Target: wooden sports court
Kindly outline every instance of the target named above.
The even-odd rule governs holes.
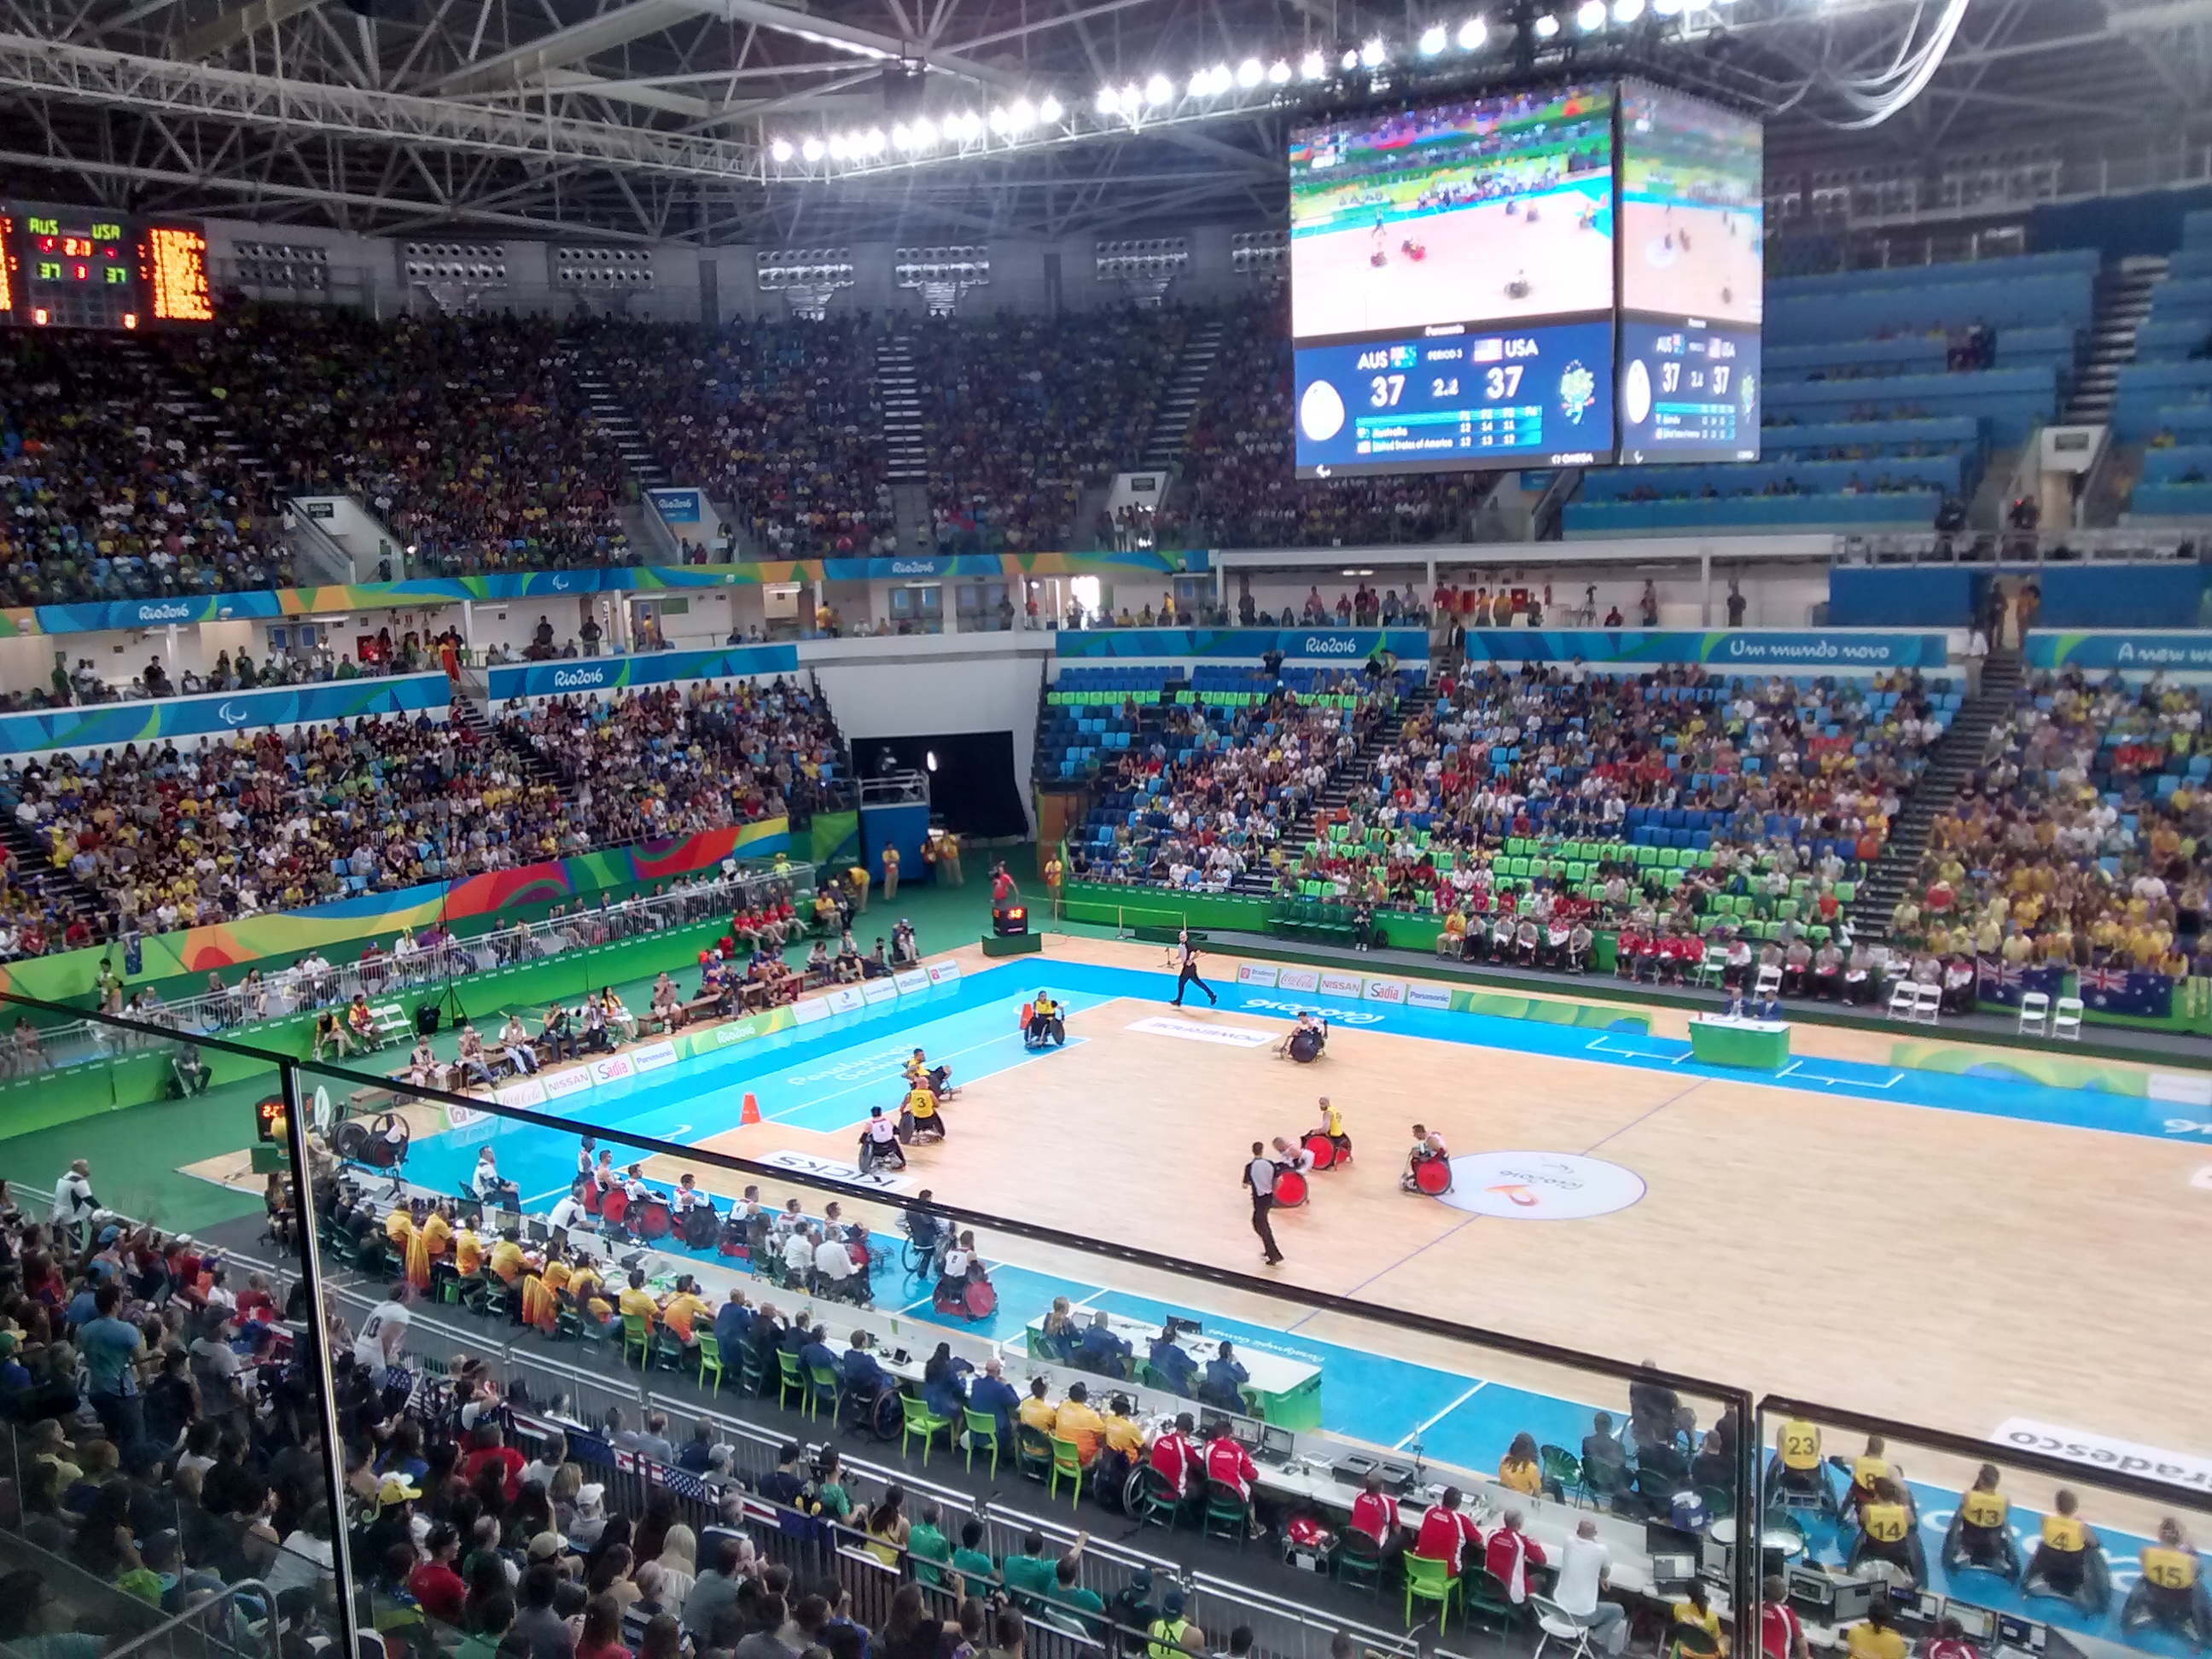
[[[1131,1028],[1164,1013],[1162,1003],[1121,997],[1075,1008],[1068,1048],[966,1084],[948,1109],[949,1139],[915,1152],[912,1174],[945,1201],[1243,1271],[1262,1271],[1240,1178],[1251,1142],[1314,1127],[1322,1092],[1344,1110],[1358,1150],[1351,1167],[1316,1175],[1310,1204],[1275,1218],[1286,1280],[1376,1304],[1981,1437],[2013,1417],[2078,1427],[2194,1455],[2212,1454],[2198,1380],[2212,1370],[2212,1345],[2185,1288],[2212,1244],[2212,1189],[2191,1182],[2212,1160],[2207,1144],[2003,1115],[2002,1084],[1948,1079],[1985,1103],[1972,1110],[1683,1073],[1671,1066],[1573,1058],[1336,1024],[1325,1058],[1304,1068],[1257,1048]],[[1642,1196],[1610,1212],[1577,1219],[1498,1219],[1399,1190],[1413,1121],[1440,1130],[1453,1152],[1559,1152],[1604,1160],[1641,1179]],[[1291,1021],[1236,985],[1236,958],[1206,958],[1221,1007],[1196,1000],[1176,1019],[1279,1038]],[[1021,973],[1042,986],[1073,963],[1160,970],[1158,949],[1055,935]],[[771,1122],[714,1133],[700,1144],[750,1158],[783,1149],[849,1159],[851,1137]],[[1903,1036],[1798,1026],[1797,1055],[1883,1066]],[[1404,1358],[1464,1367],[1470,1360],[1401,1329]],[[1684,1036],[1683,1014],[1651,1010],[1654,1038]],[[994,965],[965,951],[969,974]],[[1526,1021],[1531,1042],[1557,1030]]]

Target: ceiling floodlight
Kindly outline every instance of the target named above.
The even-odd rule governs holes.
[[[1444,51],[1448,40],[1447,32],[1442,24],[1432,24],[1424,30],[1419,40],[1419,50],[1424,57],[1433,57]]]
[[[1481,17],[1476,17],[1465,21],[1457,32],[1456,43],[1461,50],[1471,52],[1478,50],[1486,43],[1487,33],[1486,24]]]
[[[793,148],[788,140],[777,137],[771,145],[771,154],[774,160],[780,163],[787,162],[793,157]]]
[[[1237,84],[1242,88],[1249,90],[1258,86],[1265,76],[1266,70],[1256,58],[1248,58],[1240,64],[1236,73]]]
[[[804,141],[801,149],[802,157],[808,162],[819,162],[826,153],[826,146],[820,138],[810,137]]]
[[[1359,62],[1370,70],[1380,67],[1387,62],[1388,53],[1384,42],[1378,38],[1370,40],[1362,47],[1359,56]]]
[[[1173,97],[1173,85],[1164,75],[1156,73],[1148,79],[1145,88],[1145,97],[1146,104],[1156,106],[1166,104]]]
[[[1037,105],[1036,116],[1042,123],[1052,124],[1059,122],[1064,114],[1063,107],[1056,97],[1048,94]]]
[[[1303,79],[1310,82],[1322,80],[1326,73],[1325,61],[1319,52],[1308,52],[1302,59],[1299,72]]]

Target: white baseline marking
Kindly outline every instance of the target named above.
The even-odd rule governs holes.
[[[1476,1382],[1449,1404],[1420,1424],[1394,1444],[1393,1450],[1402,1449],[1462,1405],[1474,1395],[1488,1386],[1488,1379]]]

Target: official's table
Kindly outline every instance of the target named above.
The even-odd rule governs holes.
[[[1789,1064],[1790,1025],[1784,1022],[1698,1015],[1688,1021],[1692,1055],[1702,1063],[1730,1067],[1777,1071]]]
[[[1267,1423],[1301,1431],[1319,1429],[1322,1423],[1321,1402],[1322,1370],[1317,1365],[1232,1341],[1233,1357],[1249,1373],[1243,1389],[1254,1413]],[[1160,1329],[1157,1324],[1109,1315],[1109,1328],[1114,1335],[1130,1345],[1135,1364],[1142,1364]],[[1025,1352],[1030,1358],[1067,1364],[1047,1348],[1043,1334],[1043,1315],[1028,1322],[1024,1339]],[[1209,1337],[1184,1335],[1178,1341],[1202,1369],[1218,1353],[1219,1342]],[[1078,1313],[1079,1328],[1089,1322],[1090,1315]]]

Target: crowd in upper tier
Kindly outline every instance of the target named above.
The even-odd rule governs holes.
[[[2212,840],[2212,740],[2205,732],[2201,691],[2157,678],[2131,686],[2114,678],[2099,684],[2073,670],[2024,685],[2011,714],[1991,729],[1980,763],[1957,798],[1936,815],[1916,884],[1892,916],[1892,930],[1940,954],[1964,947],[2022,966],[2045,962],[2185,973],[2203,952],[2203,918],[2212,886],[2207,849]]]
[[[840,798],[839,737],[824,708],[804,690],[784,685],[628,693],[611,704],[567,698],[507,714],[489,744],[459,722],[388,716],[282,732],[273,730],[0,763],[0,802],[37,858],[97,896],[106,914],[90,914],[60,887],[37,893],[21,880],[0,885],[0,957],[39,954],[126,930],[167,931],[519,866],[640,839],[665,839],[788,811],[802,820]]]

